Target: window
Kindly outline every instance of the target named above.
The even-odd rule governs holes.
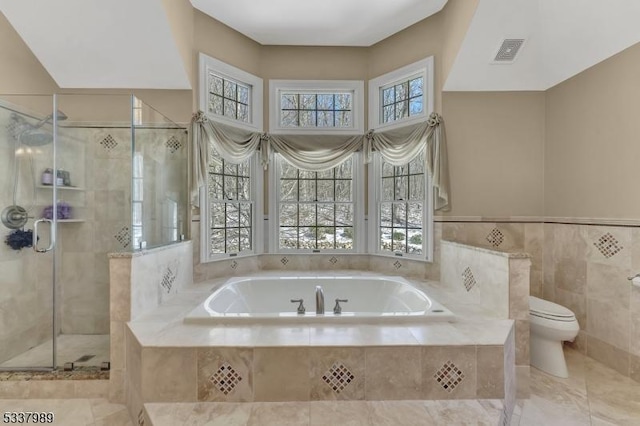
[[[205,260],[250,254],[255,254],[259,236],[255,211],[262,211],[257,206],[258,193],[261,189],[261,173],[256,173],[258,158],[253,158],[240,164],[232,164],[221,158],[216,151],[211,148],[209,162],[205,213],[204,217],[208,218],[206,229],[206,240],[203,246],[207,251]]]
[[[262,119],[262,112],[263,86],[262,79],[244,71],[201,53],[200,58],[200,109],[205,112],[209,118],[220,122],[253,131],[263,132]]]
[[[364,81],[294,81],[272,80],[270,84],[270,128],[273,133],[299,133],[356,134],[364,132],[364,108],[363,95]]]
[[[374,154],[374,161],[369,168],[369,252],[381,255],[400,256],[419,259],[432,260],[433,243],[432,190],[423,152],[401,166],[394,166],[384,161],[380,154]],[[430,57],[373,79],[369,81],[369,122],[370,128],[382,131],[425,121],[433,109],[433,58]]]
[[[250,118],[249,109],[249,100],[250,87],[239,82],[229,79],[210,71],[208,77],[209,82],[208,95],[208,107],[207,111],[218,116],[222,116],[248,124]]]
[[[272,191],[274,195],[270,211],[272,227],[271,252],[294,250],[316,252],[334,251],[355,252],[362,248],[361,239],[363,195],[361,173],[361,167],[357,159],[359,155],[354,155],[350,159],[331,169],[320,172],[314,172],[301,170],[284,161],[280,156],[276,156],[275,166],[272,172]]]
[[[280,96],[280,126],[284,128],[325,128],[329,127],[338,128],[351,128],[353,120],[353,112],[352,108],[353,98],[353,93],[291,93],[283,92]]]
[[[140,245],[143,241],[143,204],[144,182],[144,158],[142,153],[136,152],[133,157],[132,190],[132,223],[133,245],[134,249],[139,249],[144,248]]]
[[[419,75],[406,80],[392,84],[382,88],[382,104],[381,115],[383,124],[389,123],[422,114],[424,109],[423,104],[423,97],[424,77]]]
[[[238,256],[253,255],[259,253],[262,242],[262,180],[263,173],[259,166],[258,154],[240,164],[233,164],[226,161],[210,145],[207,182],[201,194],[201,261],[206,262]],[[204,54],[200,54],[200,109],[206,113],[209,119],[235,127],[256,132],[263,132],[262,116],[263,90],[262,79]]]
[[[392,166],[377,155],[371,168],[371,181],[376,193],[371,196],[370,212],[371,230],[370,248],[373,253],[431,259],[432,223],[431,206],[429,202],[432,193],[425,165],[424,152],[403,166]]]
[[[381,129],[411,124],[426,119],[433,110],[433,58],[428,58],[369,81],[369,126],[374,129]]]

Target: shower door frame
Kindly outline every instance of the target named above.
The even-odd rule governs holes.
[[[43,371],[48,372],[57,370],[57,309],[57,277],[58,273],[57,262],[57,231],[58,221],[57,208],[58,186],[55,172],[52,181],[52,193],[51,197],[52,213],[52,218],[50,221],[50,246],[44,249],[39,249],[37,245],[38,234],[37,232],[37,223],[47,222],[35,217],[34,216],[33,243],[31,249],[38,254],[44,254],[52,252],[50,290],[52,293],[52,298],[51,313],[52,317],[51,338],[52,346],[51,361],[51,365],[47,366],[30,366],[8,367],[0,367],[0,372],[25,371]],[[52,170],[57,171],[58,143],[58,122],[57,105],[58,103],[57,94],[51,95],[5,95],[8,96],[52,96],[52,155],[51,162]],[[37,174],[33,176],[35,187],[36,185]],[[11,110],[22,115],[27,115],[26,113]],[[36,202],[36,198],[34,198],[34,205]],[[38,117],[31,116],[33,119]],[[13,167],[17,167],[16,163]]]

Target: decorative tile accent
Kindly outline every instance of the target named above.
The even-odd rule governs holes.
[[[329,260],[329,262],[335,265],[338,261],[338,259],[334,256],[332,256]]]
[[[177,277],[175,273],[168,266],[164,274],[161,282],[161,286],[165,289],[167,293],[171,293],[170,292],[175,281]]]
[[[494,247],[499,247],[502,243],[504,240],[504,235],[499,229],[495,228],[487,235],[486,240]]]
[[[289,260],[286,256],[282,258],[281,259],[281,263],[286,266],[289,261]]]
[[[209,379],[215,386],[221,392],[226,395],[233,391],[240,381],[242,381],[242,378],[228,362],[224,362],[213,375]]]
[[[606,233],[599,238],[594,244],[598,249],[604,257],[609,258],[613,256],[619,252],[624,248],[614,236],[609,233]]]
[[[464,374],[452,361],[447,361],[433,376],[436,381],[442,388],[448,392],[452,392],[465,378]]]
[[[109,152],[110,151],[117,147],[118,144],[116,140],[109,134],[99,142],[101,146]]]
[[[322,380],[337,394],[338,394],[343,390],[353,381],[355,377],[352,373],[344,364],[340,363],[334,363],[330,369],[322,376]]]
[[[181,141],[174,136],[171,136],[166,142],[166,146],[172,154],[179,150],[183,146]]]
[[[398,269],[402,267],[402,263],[398,260],[396,260],[393,265],[394,265],[395,268]]]
[[[128,226],[126,226],[122,228],[121,229],[114,237],[123,247],[123,248],[127,248],[131,243],[131,234],[130,230]]]
[[[473,274],[469,267],[468,267],[462,272],[463,282],[464,286],[467,291],[470,291],[477,283]]]
[[[231,268],[235,270],[238,266],[239,265],[237,261],[234,260],[230,265]]]

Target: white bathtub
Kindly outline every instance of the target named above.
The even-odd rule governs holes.
[[[184,318],[184,323],[209,324],[218,324],[242,322],[287,322],[294,323],[337,322],[417,322],[451,320],[455,317],[449,310],[432,299],[401,277],[391,277],[343,276],[338,277],[302,276],[293,277],[255,277],[231,279],[218,289]],[[322,287],[324,294],[325,315],[316,314],[315,289],[318,285]],[[305,314],[297,314],[298,303],[290,303],[290,299],[304,299]],[[342,304],[342,314],[333,314],[336,298],[349,300]]]

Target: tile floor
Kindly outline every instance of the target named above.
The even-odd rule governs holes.
[[[32,411],[39,412],[50,412],[54,413],[54,420],[53,424],[57,425],[72,426],[133,426],[125,405],[109,403],[106,399],[51,399],[29,400],[6,400],[0,399],[0,413]],[[0,417],[0,423],[4,422]]]
[[[379,402],[361,401],[339,402],[226,404],[212,403],[146,404],[154,426],[205,425],[252,425],[269,426],[332,424],[353,425],[388,425],[392,426],[411,425],[498,425],[500,403],[492,400],[466,400],[462,401],[395,401]],[[532,394],[530,399],[518,401],[511,426],[560,426],[583,425],[596,426],[619,425],[640,425],[640,384],[571,349],[567,349],[566,354],[571,377],[567,379],[559,379],[532,368],[531,373]],[[103,399],[77,399],[73,400],[0,400],[0,411],[53,411],[56,416],[56,424],[73,426],[80,425],[132,426],[124,405],[111,404]]]
[[[67,362],[74,362],[76,366],[100,366],[103,361],[109,361],[109,335],[59,335],[57,341],[57,357],[58,365],[62,367]],[[52,362],[52,342],[48,341],[0,364],[0,367],[50,366]],[[94,355],[91,358],[83,362],[77,360],[86,355]]]

